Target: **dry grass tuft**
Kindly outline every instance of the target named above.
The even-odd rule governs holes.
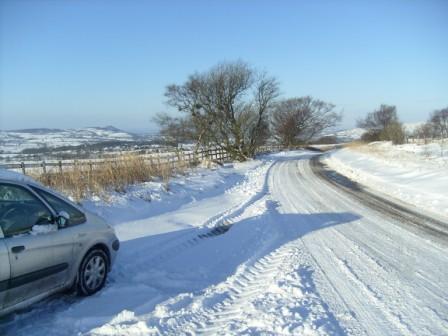
[[[343,148],[350,148],[355,149],[363,147],[367,144],[366,143],[361,141],[354,141],[347,143],[343,144]]]
[[[124,156],[99,164],[94,162],[78,164],[62,172],[52,172],[35,176],[34,178],[49,187],[59,191],[77,201],[78,201],[93,195],[106,199],[108,191],[124,192],[127,186],[138,183],[147,182],[159,177],[164,184],[166,189],[168,189],[170,177],[175,173],[185,173],[189,166],[186,162],[179,161],[175,163],[171,162],[161,164],[147,160],[136,155],[124,155]]]

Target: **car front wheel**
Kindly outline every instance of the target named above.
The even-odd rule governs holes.
[[[102,289],[105,284],[107,277],[108,258],[106,254],[102,250],[98,249],[94,249],[87,254],[84,258],[80,266],[78,277],[78,293],[85,296],[91,295],[97,292]]]

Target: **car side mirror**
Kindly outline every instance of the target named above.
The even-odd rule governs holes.
[[[70,215],[65,211],[61,211],[57,214],[56,221],[56,222],[59,228],[65,228],[68,224],[70,217]]]

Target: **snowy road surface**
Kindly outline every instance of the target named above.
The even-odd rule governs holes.
[[[154,216],[116,224],[117,231],[122,241],[122,248],[108,285],[100,294],[80,300],[72,295],[62,295],[35,305],[28,311],[16,314],[0,325],[4,333],[12,335],[190,335],[198,334],[333,335],[448,335],[448,247],[442,240],[434,240],[423,231],[408,230],[399,218],[374,210],[315,175],[309,160],[314,154],[307,152],[289,152],[265,157],[249,167],[242,180],[229,185],[225,191],[187,203],[166,213],[158,213]]]

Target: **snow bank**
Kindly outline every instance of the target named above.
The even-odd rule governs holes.
[[[121,241],[149,235],[179,230],[192,226],[202,225],[204,219],[213,216],[227,206],[232,207],[240,201],[228,191],[238,187],[242,198],[247,197],[247,181],[250,177],[249,175],[261,165],[261,161],[250,161],[243,163],[236,163],[232,165],[225,165],[216,169],[196,168],[183,175],[172,178],[167,186],[161,181],[154,181],[143,183],[128,187],[125,193],[110,193],[105,201],[95,197],[81,202],[84,208],[108,220],[115,228]],[[191,209],[202,206],[201,211],[190,213]],[[172,212],[177,212],[173,217]]]
[[[448,217],[448,150],[437,143],[425,145],[409,144],[394,146],[389,142],[375,142],[364,146],[347,148],[330,153],[325,161],[331,168],[352,179],[373,189],[406,202],[422,209]]]

